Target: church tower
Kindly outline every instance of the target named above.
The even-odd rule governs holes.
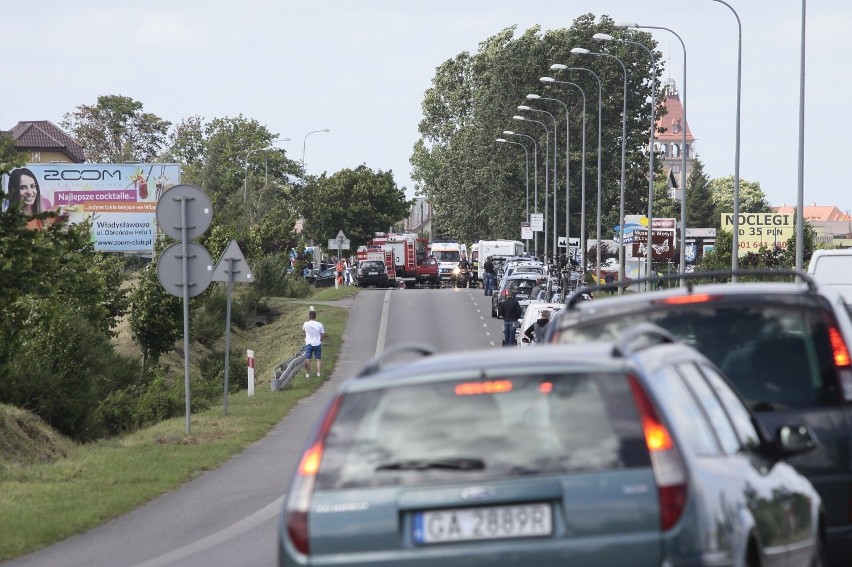
[[[666,110],[666,114],[657,120],[655,136],[656,140],[655,146],[663,168],[672,183],[674,182],[673,189],[678,189],[681,182],[682,152],[686,153],[687,179],[691,172],[695,146],[695,140],[684,118],[684,111],[674,79],[670,78],[665,81],[664,89],[665,99],[663,104]],[[683,137],[684,129],[686,133],[686,143],[684,148]]]

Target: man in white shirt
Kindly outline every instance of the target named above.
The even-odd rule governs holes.
[[[305,366],[306,378],[310,377],[310,361],[313,355],[316,361],[316,376],[321,377],[321,364],[322,342],[324,335],[324,328],[322,324],[316,320],[316,313],[313,309],[309,311],[309,320],[302,325],[305,332]]]

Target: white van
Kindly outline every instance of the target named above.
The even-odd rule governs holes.
[[[846,304],[852,304],[852,249],[833,249],[829,250],[818,250],[814,252],[809,263],[807,271],[821,287],[830,287],[836,289],[843,297]]]

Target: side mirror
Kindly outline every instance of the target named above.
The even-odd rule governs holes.
[[[817,445],[817,441],[815,436],[811,429],[803,425],[783,425],[776,430],[775,439],[775,445],[781,457],[792,456],[804,453],[814,449]]]

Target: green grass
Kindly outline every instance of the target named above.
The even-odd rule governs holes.
[[[97,526],[189,481],[203,471],[214,469],[265,435],[301,399],[314,391],[321,382],[297,380],[282,392],[271,392],[269,385],[275,366],[292,356],[304,344],[301,324],[305,319],[304,306],[288,300],[276,300],[275,306],[282,314],[274,322],[249,332],[239,332],[234,344],[255,350],[256,366],[256,396],[249,398],[245,390],[229,396],[228,415],[223,417],[221,403],[206,411],[191,416],[191,435],[185,434],[185,415],[124,436],[85,445],[62,444],[66,456],[50,462],[37,459],[20,459],[16,462],[0,464],[0,518],[15,518],[0,529],[0,562],[20,556]],[[348,310],[324,305],[322,321],[330,336],[323,349],[323,374],[330,377],[339,352]],[[318,290],[309,300],[326,301],[350,296],[358,291],[354,288]]]

